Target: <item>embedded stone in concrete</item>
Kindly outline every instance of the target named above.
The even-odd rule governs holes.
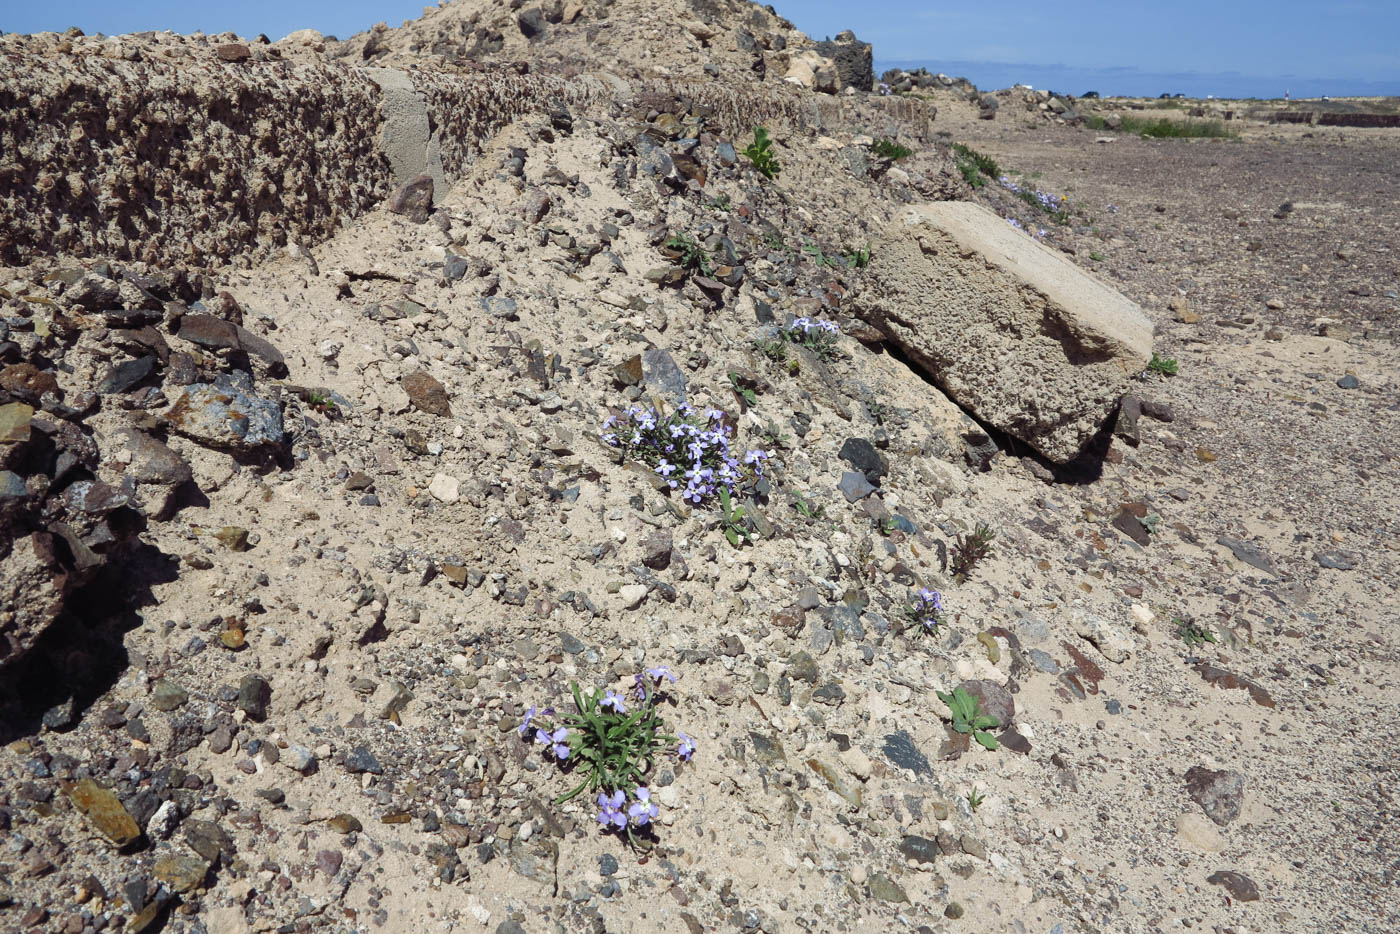
[[[874,249],[867,279],[871,284],[859,303],[861,316],[884,331],[961,406],[981,420],[1029,444],[1054,462],[1068,462],[1080,454],[1113,414],[1130,378],[1143,370],[1151,358],[1152,326],[1139,307],[1058,253],[1046,247],[982,206],[963,202],[938,202],[907,208],[898,215]]]

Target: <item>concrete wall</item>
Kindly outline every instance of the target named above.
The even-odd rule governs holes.
[[[464,74],[358,68],[317,62],[130,59],[11,51],[0,52],[0,262],[19,264],[41,255],[62,254],[200,266],[255,262],[293,241],[308,245],[327,238],[344,222],[382,203],[395,184],[425,171],[437,180],[439,198],[501,128],[526,115],[547,113],[560,102],[577,114],[613,112],[653,101],[681,100],[711,109],[707,124],[737,139],[747,138],[755,125],[822,132],[847,128],[926,141],[934,111],[928,104],[900,99],[828,96],[792,89],[745,89],[715,83],[672,80],[626,81],[613,76],[586,75],[571,79],[506,71]]]

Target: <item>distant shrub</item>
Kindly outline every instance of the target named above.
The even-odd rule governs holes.
[[[986,184],[988,179],[995,179],[1001,175],[1000,167],[994,159],[961,143],[955,143],[950,147],[955,156],[955,163],[960,173],[971,187],[978,188]]]
[[[896,161],[912,155],[914,150],[890,139],[882,138],[874,141],[871,145],[871,150],[878,156]]]
[[[1120,128],[1122,132],[1153,138],[1235,138],[1239,134],[1218,120],[1175,120],[1167,118],[1148,118],[1123,115]],[[1094,130],[1108,129],[1105,119],[1099,116],[1089,116],[1085,118],[1085,125]]]

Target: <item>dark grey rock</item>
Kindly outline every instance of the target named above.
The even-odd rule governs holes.
[[[240,681],[236,705],[251,719],[258,722],[265,720],[267,715],[267,707],[271,698],[271,687],[265,678],[255,674],[244,676]]]
[[[347,770],[353,773],[367,773],[377,775],[383,774],[383,767],[379,761],[365,745],[356,745],[346,756],[345,763]]]
[[[1277,576],[1277,572],[1271,560],[1260,546],[1223,535],[1217,538],[1217,543],[1226,547],[1233,553],[1236,558],[1246,564],[1263,571],[1271,576]]]
[[[1227,870],[1220,870],[1206,878],[1209,883],[1222,886],[1239,901],[1243,902],[1258,901],[1260,897],[1257,885],[1248,877],[1238,872]]]
[[[899,852],[907,858],[923,863],[933,863],[939,852],[937,844],[934,840],[916,835],[906,835],[898,845]]]
[[[873,49],[871,44],[859,41],[848,31],[841,36],[850,36],[844,42],[840,36],[837,41],[824,41],[816,43],[816,49],[822,55],[833,60],[838,77],[838,91],[850,86],[861,92],[870,92],[874,86]]]
[[[876,488],[868,481],[863,473],[856,471],[847,471],[842,474],[838,487],[849,503],[854,503],[864,498],[874,492]]]
[[[1355,375],[1348,373],[1336,381],[1336,385],[1340,388],[1346,390],[1351,390],[1359,388],[1359,381]]]
[[[847,438],[842,446],[838,456],[863,474],[870,484],[878,486],[882,478],[887,472],[886,466],[875,447],[869,440],[862,438]]]
[[[1352,570],[1356,567],[1354,556],[1339,550],[1314,553],[1314,559],[1317,564],[1324,568],[1342,570]]]
[[[686,401],[687,385],[686,377],[668,352],[660,348],[648,348],[641,354],[643,371],[643,385],[651,392],[668,398],[675,403]]]
[[[1242,809],[1245,778],[1239,771],[1214,770],[1199,766],[1194,766],[1187,770],[1185,777],[1186,787],[1190,796],[1214,822],[1221,826],[1225,826],[1238,817]]]
[[[543,13],[538,7],[531,7],[520,12],[517,17],[517,24],[523,36],[532,41],[536,40],[543,36],[547,28],[547,22]]]
[[[901,730],[884,736],[883,752],[890,762],[899,767],[912,770],[917,775],[932,775],[932,770],[928,759],[916,746],[911,736],[905,731]]]
[[[154,373],[157,359],[151,355],[118,363],[110,369],[94,389],[101,394],[121,394],[137,387]]]

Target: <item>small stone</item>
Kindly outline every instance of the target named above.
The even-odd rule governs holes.
[[[1222,886],[1239,901],[1243,902],[1258,901],[1260,897],[1257,885],[1251,879],[1244,875],[1233,871],[1223,870],[1214,873],[1206,878],[1209,883]]]
[[[294,771],[305,775],[314,772],[317,766],[317,760],[312,750],[304,746],[294,744],[289,746],[285,751],[281,759],[281,763]]]
[[[442,383],[422,370],[406,374],[401,381],[401,386],[414,407],[428,414],[444,417],[452,417],[452,410],[448,394]]]
[[[882,872],[875,872],[870,875],[868,884],[872,897],[890,903],[909,903],[908,896],[902,887]]]
[[[214,534],[215,539],[231,551],[238,552],[245,552],[250,550],[249,531],[245,528],[233,526],[225,526]]]
[[[944,908],[944,916],[951,920],[956,920],[962,917],[964,913],[963,907],[957,902],[951,902]]]
[[[854,503],[864,498],[874,492],[876,488],[869,482],[863,473],[855,471],[847,471],[842,474],[838,487],[849,503]]]
[[[854,806],[860,807],[863,795],[860,785],[849,780],[833,766],[817,758],[812,758],[807,760],[808,767],[818,774],[836,794]]]
[[[600,876],[609,877],[615,875],[619,869],[619,865],[616,857],[611,854],[605,853],[600,855],[598,859]]]
[[[1015,713],[1015,700],[1006,688],[991,680],[973,680],[963,682],[958,686],[978,700],[981,712],[996,719],[998,727],[1009,727],[1014,719]]]
[[[1194,766],[1186,771],[1185,782],[1189,795],[1216,824],[1224,827],[1238,817],[1242,809],[1245,778],[1240,772],[1210,769],[1200,766]]]
[[[458,479],[442,473],[437,473],[429,484],[428,491],[432,497],[445,504],[456,503],[460,498],[460,483]]]
[[[237,699],[237,707],[251,719],[257,722],[265,721],[267,714],[267,708],[271,698],[271,687],[267,680],[259,675],[245,675],[240,681]]]
[[[104,395],[125,393],[137,387],[151,376],[156,367],[156,357],[146,356],[114,365],[96,386],[94,390]]]
[[[1357,378],[1354,374],[1348,373],[1343,376],[1336,381],[1336,385],[1340,388],[1346,390],[1351,390],[1359,388],[1359,382]]]
[[[324,849],[317,852],[316,859],[316,867],[325,875],[332,878],[338,874],[343,862],[343,853],[339,850]]]
[[[251,52],[247,45],[240,43],[224,43],[216,47],[215,52],[218,58],[223,62],[235,64],[247,62],[251,56]]]
[[[926,756],[916,747],[912,738],[906,731],[901,730],[884,736],[883,752],[890,762],[898,767],[911,770],[917,775],[932,775],[931,765]]]
[[[353,773],[383,774],[383,767],[365,745],[357,745],[346,756],[345,763],[347,770]]]
[[[150,698],[151,707],[163,712],[170,712],[184,705],[189,699],[189,693],[176,684],[162,678],[154,685]]]
[[[868,781],[872,774],[872,763],[868,756],[857,748],[853,747],[840,754],[840,762],[850,773],[863,782]]]
[[[1105,658],[1116,663],[1123,663],[1132,653],[1135,646],[1128,627],[1115,623],[1099,615],[1076,610],[1072,618],[1072,624],[1077,634],[1092,643]]]
[[[100,785],[91,779],[83,779],[74,783],[63,783],[62,788],[74,805],[100,833],[120,849],[137,842],[141,835],[140,827],[112,791]]]
[[[932,864],[939,853],[938,847],[935,841],[925,837],[914,835],[906,835],[898,845],[899,852],[907,858],[920,863]]]
[[[637,609],[645,599],[648,593],[647,585],[635,583],[622,586],[618,592],[625,608],[631,610]]]
[[[424,223],[429,217],[433,205],[434,185],[432,177],[427,175],[419,175],[400,186],[390,198],[388,208],[391,212],[405,217],[415,223]]]
[[[1319,566],[1329,569],[1346,570],[1352,570],[1356,567],[1354,556],[1339,550],[1314,553],[1314,559]]]
[[[668,567],[671,562],[673,546],[673,539],[672,532],[668,529],[658,529],[647,536],[641,543],[643,553],[642,562],[645,566],[657,570],[662,570]]]
[[[1246,564],[1263,571],[1276,578],[1278,574],[1271,560],[1265,552],[1262,547],[1227,536],[1222,535],[1217,537],[1217,543],[1228,548],[1237,559]]]
[[[328,820],[327,824],[334,832],[342,834],[357,833],[363,830],[363,826],[359,820],[350,814],[342,813]]]
[[[201,857],[191,853],[175,852],[167,855],[157,861],[152,873],[154,877],[166,883],[176,893],[188,893],[200,887],[207,877],[210,863]]]
[[[869,440],[862,438],[847,438],[840,449],[838,455],[840,459],[850,464],[856,471],[860,471],[872,486],[877,485],[886,473],[886,468],[878,452]]]

